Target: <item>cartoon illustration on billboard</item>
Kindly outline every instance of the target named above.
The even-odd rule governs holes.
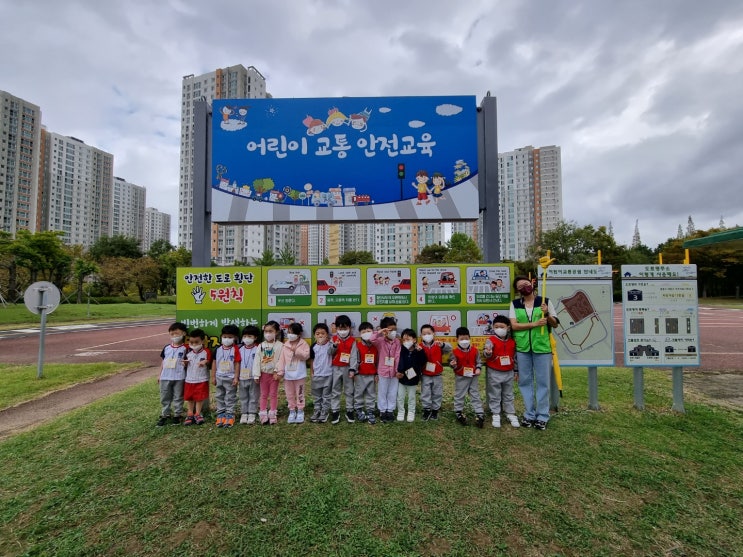
[[[453,266],[451,267],[421,267],[416,270],[417,280],[421,287],[417,297],[418,304],[436,304],[443,305],[459,303],[461,301],[460,278],[460,271],[458,267]]]
[[[508,303],[510,300],[510,285],[511,279],[508,267],[468,267],[466,270],[467,294],[467,303]]]
[[[267,274],[268,294],[268,302],[269,306],[281,305],[283,303],[289,303],[293,305],[310,305],[312,293],[310,279],[310,269],[304,268],[296,269],[270,269]]]
[[[386,304],[398,305],[405,303],[410,303],[412,287],[410,272],[410,268],[380,268],[372,267],[367,269],[366,292],[366,302],[371,305]]]

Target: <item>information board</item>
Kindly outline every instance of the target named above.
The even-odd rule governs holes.
[[[621,267],[623,312],[624,350],[625,364],[629,366],[696,366],[700,365],[698,321],[697,265],[659,265],[626,265]]]

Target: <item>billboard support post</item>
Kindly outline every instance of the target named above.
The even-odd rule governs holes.
[[[501,261],[500,244],[498,174],[499,170],[498,153],[497,122],[497,99],[488,93],[482,100],[478,112],[478,169],[479,210],[482,217],[483,229],[482,243],[483,249],[483,261],[487,263],[496,263]]]
[[[192,237],[192,267],[209,267],[211,260],[211,189],[208,184],[210,161],[210,153],[211,113],[207,100],[194,101],[194,124],[193,128],[194,138],[194,152],[192,190],[192,212],[193,216]]]
[[[634,405],[637,410],[644,410],[644,368],[641,366],[637,366],[633,368]]]

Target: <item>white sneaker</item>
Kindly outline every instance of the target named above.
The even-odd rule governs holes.
[[[407,417],[407,422],[414,422],[415,420],[415,413],[413,412],[408,412]]]
[[[240,420],[240,424],[248,425],[248,415],[246,414],[242,414]]]
[[[248,414],[246,423],[249,425],[255,424],[256,420],[256,415],[254,414]]]
[[[501,416],[499,415],[493,415],[492,418],[492,427],[496,428],[500,428],[501,426]]]
[[[398,412],[397,417],[397,421],[404,421],[405,417],[405,414],[403,410],[402,412]]]
[[[303,409],[298,409],[296,415],[295,422],[293,423],[299,424],[304,423],[305,418],[304,411]]]
[[[507,417],[508,421],[509,421],[511,426],[515,428],[519,428],[520,426],[519,420],[517,416],[514,414],[508,414]]]
[[[296,423],[296,419],[297,411],[293,409],[291,410],[290,410],[287,422],[288,424],[292,424]]]

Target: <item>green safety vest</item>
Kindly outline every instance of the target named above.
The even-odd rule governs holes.
[[[517,352],[552,353],[549,337],[551,327],[547,326],[518,331],[514,330],[513,335],[516,345]],[[543,317],[541,306],[542,302],[540,296],[536,296],[531,318],[530,320],[522,299],[515,299],[513,302],[517,322],[522,323],[537,321]],[[546,304],[549,299],[545,299]]]

